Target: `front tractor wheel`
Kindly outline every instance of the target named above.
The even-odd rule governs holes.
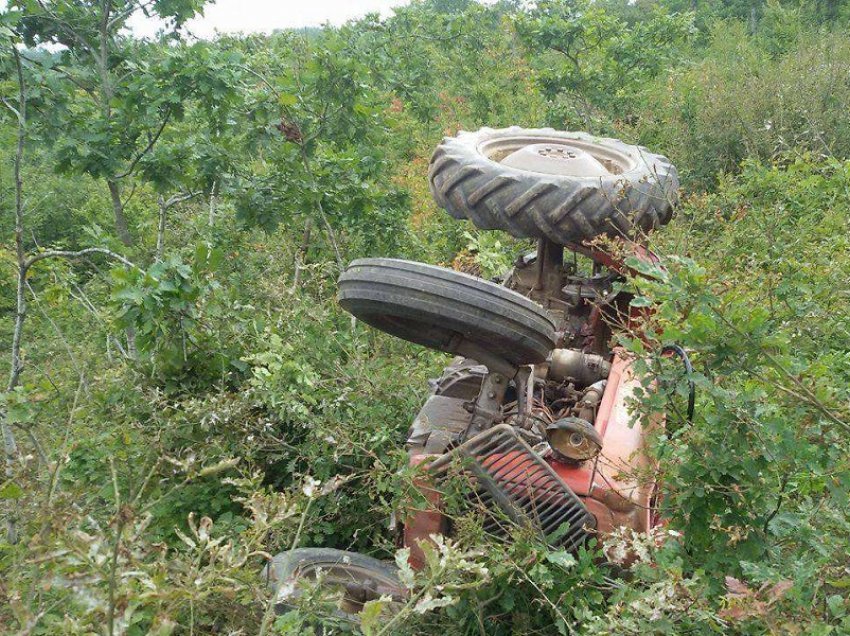
[[[432,349],[473,358],[484,365],[491,357],[505,362],[512,367],[542,362],[555,346],[555,327],[546,310],[523,295],[491,282],[456,271],[423,263],[389,258],[366,258],[353,261],[339,279],[339,303],[348,312],[374,327],[397,337]]]

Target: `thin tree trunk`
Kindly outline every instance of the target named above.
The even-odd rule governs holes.
[[[15,198],[15,244],[18,272],[16,294],[16,311],[11,350],[10,371],[7,392],[13,391],[18,385],[22,369],[21,350],[21,343],[26,310],[26,298],[25,293],[27,270],[26,256],[23,239],[24,232],[23,184],[21,175],[26,129],[26,99],[22,69],[19,52],[13,44],[12,49],[16,67],[19,86],[17,140],[14,164]],[[0,417],[0,432],[3,437],[6,479],[11,481],[14,477],[14,469],[18,454],[18,447],[6,412],[1,412]],[[18,541],[16,504],[14,499],[7,499],[7,543],[14,544]]]
[[[124,214],[124,208],[121,198],[119,185],[114,180],[107,180],[107,182],[111,197],[116,231],[120,239],[125,246],[130,247],[133,245],[133,240],[129,230],[126,218]],[[135,330],[132,326],[128,326],[125,331],[127,339],[127,351],[132,359],[136,359],[137,353],[135,343]]]
[[[112,4],[110,0],[103,0],[99,34],[99,50],[96,56],[101,83],[102,99],[101,105],[104,118],[107,123],[111,120],[111,102],[113,95],[113,88],[108,66],[109,32],[109,21]],[[110,194],[116,231],[119,238],[125,246],[131,247],[134,243],[126,218],[119,183],[114,179],[107,178],[107,183]],[[137,353],[135,342],[136,333],[134,327],[130,326],[125,331],[127,339],[127,350],[131,359],[136,359]]]
[[[5,413],[2,422],[2,432],[6,464],[5,469],[5,475],[7,480],[11,481],[14,476],[14,467],[18,454],[18,450],[13,432],[10,425],[6,422]],[[10,544],[16,544],[18,541],[16,504],[14,499],[6,499],[6,541]]]
[[[216,204],[217,202],[216,197],[217,185],[217,181],[214,181],[211,190],[209,201],[208,224],[211,228],[213,226],[216,212]]]
[[[329,241],[333,249],[337,265],[341,272],[344,268],[344,263],[338,243],[333,228],[329,222],[320,199],[316,199],[316,209],[323,224]],[[301,142],[300,149],[302,163],[314,189],[317,187],[315,176],[312,170],[310,160],[306,151],[305,145]]]
[[[113,94],[113,87],[109,72],[108,60],[109,52],[109,20],[111,12],[111,0],[102,0],[99,30],[99,48],[95,56],[101,85],[101,105],[102,114],[107,124],[111,119],[111,102]],[[129,247],[133,245],[133,241],[124,212],[124,206],[121,199],[120,187],[116,179],[112,178],[106,179],[110,195],[116,232],[124,245]]]
[[[117,182],[112,180],[106,180],[109,190],[113,209],[113,213],[116,231],[119,238],[125,246],[129,247],[133,245],[133,241],[124,212],[124,207],[121,198],[120,188]]]
[[[305,222],[304,230],[301,245],[296,255],[295,264],[295,270],[293,280],[293,291],[297,290],[300,284],[301,272],[305,263],[310,242],[312,226],[312,218],[308,217]]]
[[[165,200],[163,196],[159,195],[158,200],[159,210],[159,214],[156,245],[156,253],[155,257],[157,261],[162,261],[164,254],[164,246],[166,223],[166,219],[167,209]]]
[[[178,204],[189,200],[201,193],[190,191],[174,195],[166,200],[163,195],[158,195],[158,204],[159,210],[158,225],[155,257],[157,261],[161,261],[164,257],[166,224],[168,211]]]
[[[123,533],[128,516],[123,509],[114,462],[110,456],[109,463],[115,501],[115,540],[113,547],[109,571],[108,590],[107,623],[107,630],[108,636],[114,636],[115,628],[116,593],[117,589],[118,563],[120,557]]]

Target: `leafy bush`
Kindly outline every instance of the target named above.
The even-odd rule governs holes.
[[[671,14],[658,7],[644,15],[641,20],[628,24],[601,4],[588,1],[545,0],[535,4],[532,9],[517,16],[516,27],[522,41],[535,53],[534,62],[537,78],[550,102],[556,99],[555,112],[550,115],[551,123],[559,127],[580,128],[594,132],[598,126],[594,120],[600,111],[609,117],[623,117],[631,113],[630,103],[642,85],[662,73],[675,59],[678,51],[691,32],[692,18],[689,14]]]
[[[847,530],[846,510],[850,491],[847,438],[850,421],[847,361],[847,297],[835,293],[849,273],[847,260],[834,255],[846,253],[848,200],[847,191],[850,164],[800,157],[785,167],[748,163],[740,176],[724,183],[717,195],[694,199],[686,209],[685,234],[667,239],[702,237],[688,246],[701,255],[704,267],[685,257],[669,257],[659,282],[636,281],[637,288],[659,305],[651,325],[652,341],[631,340],[631,349],[644,356],[648,348],[677,341],[692,352],[699,400],[694,424],[671,428],[654,442],[664,475],[664,505],[673,527],[683,531],[681,556],[686,568],[714,573],[709,582],[716,595],[724,588],[719,575],[749,580],[755,586],[781,585],[784,600],[757,598],[755,592],[726,579],[727,617],[749,634],[803,621],[813,633],[827,633],[827,625],[838,625],[845,614],[828,609],[832,597],[843,589]],[[680,368],[658,359],[655,371],[666,386],[684,387]],[[666,409],[664,391],[646,394],[645,409]],[[747,600],[748,609],[731,610]]]
[[[794,38],[794,46],[782,45],[788,50],[774,57],[747,35],[745,25],[737,22],[718,22],[713,28],[710,45],[703,58],[662,78],[648,94],[635,126],[621,122],[622,134],[637,136],[641,143],[665,150],[691,187],[714,187],[718,175],[737,171],[741,162],[749,156],[768,161],[783,153],[809,150],[820,155],[840,158],[850,156],[850,124],[844,115],[850,102],[850,43],[840,34],[810,34]]]
[[[186,265],[178,255],[156,263],[145,271],[135,268],[113,269],[114,287],[113,298],[118,303],[117,322],[120,327],[129,330],[149,375],[170,389],[208,386],[214,382],[226,382],[232,374],[245,367],[238,359],[239,351],[227,350],[234,343],[224,341],[222,330],[225,309],[216,294],[221,285],[212,277],[222,258],[221,252],[202,243],[197,246],[192,263]]]

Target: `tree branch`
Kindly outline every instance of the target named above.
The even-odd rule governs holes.
[[[160,194],[158,198],[159,212],[156,246],[156,260],[161,261],[164,255],[165,244],[166,216],[167,211],[176,204],[186,201],[200,194],[201,192],[193,191],[176,194],[165,200]]]
[[[148,7],[154,3],[150,2],[146,3],[140,2],[130,2],[128,8],[121,12],[116,13],[112,18],[107,20],[107,27],[111,29],[130,17],[137,9],[142,10],[144,13]]]
[[[147,145],[132,161],[129,167],[122,173],[114,177],[115,180],[124,178],[131,175],[139,161],[151,150],[158,140],[167,124],[171,115],[171,109],[169,108],[166,112],[158,129],[154,135],[150,137]]]
[[[333,228],[330,224],[323,207],[320,198],[317,198],[315,203],[316,209],[325,228],[330,243],[334,251],[337,265],[340,271],[344,270],[344,263],[338,243]],[[313,190],[317,190],[317,182],[310,163],[305,146],[302,142],[299,146],[303,165],[306,172],[310,179]]]
[[[90,96],[94,98],[94,91],[92,87],[84,84],[59,65],[55,65],[50,67],[45,66],[40,60],[30,58],[26,56],[22,56],[22,59],[31,64],[38,64],[43,70],[51,70],[59,73],[63,77],[82,90]]]
[[[189,192],[184,192],[174,195],[164,202],[164,206],[166,210],[169,209],[175,205],[186,201],[196,197],[202,193],[199,191],[187,191]]]
[[[68,23],[60,18],[57,14],[51,11],[42,0],[36,0],[39,6],[49,18],[53,20],[57,25],[74,39],[78,41],[84,49],[93,54],[95,50],[94,46],[89,42]]]
[[[32,256],[23,263],[22,267],[25,273],[36,262],[50,258],[63,258],[74,259],[83,257],[90,254],[102,254],[111,258],[123,264],[128,267],[142,271],[142,269],[124,257],[108,249],[94,247],[77,251],[59,250],[51,250],[39,253]]]

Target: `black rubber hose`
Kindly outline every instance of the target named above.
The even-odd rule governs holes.
[[[669,353],[674,353],[682,360],[685,370],[689,377],[693,372],[693,367],[689,358],[685,350],[678,344],[664,346],[662,350],[662,354]],[[693,419],[695,407],[695,384],[691,378],[688,381],[689,392],[687,414],[687,420],[689,424],[693,424]]]

